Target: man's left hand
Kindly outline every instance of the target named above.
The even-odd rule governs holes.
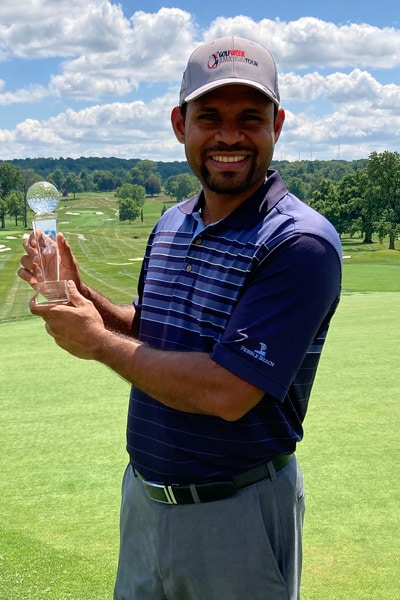
[[[102,345],[107,334],[102,318],[93,303],[79,293],[74,282],[70,280],[67,284],[70,301],[69,305],[61,304],[36,304],[35,297],[30,300],[30,309],[32,314],[42,317],[46,323],[46,330],[60,347],[81,359],[96,359],[97,351]]]

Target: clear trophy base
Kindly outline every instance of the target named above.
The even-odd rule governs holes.
[[[37,283],[35,287],[36,291],[35,304],[54,304],[56,303],[61,304],[69,302],[69,297],[67,289],[67,281],[61,280],[63,281],[49,281],[41,282]]]

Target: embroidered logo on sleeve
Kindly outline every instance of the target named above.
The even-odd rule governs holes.
[[[245,328],[238,330],[239,337],[234,341],[239,342],[243,342],[240,348],[240,351],[250,356],[271,367],[275,367],[275,362],[267,358],[267,354],[268,346],[263,342],[258,342],[259,347],[254,349],[249,348],[244,342],[248,342],[248,334],[246,333]]]
[[[273,367],[275,366],[275,362],[267,358],[266,354],[267,352],[267,345],[261,342],[259,344],[260,348],[256,349],[251,349],[243,345],[241,346],[240,350],[244,353],[251,356],[256,359],[260,361],[268,366]]]

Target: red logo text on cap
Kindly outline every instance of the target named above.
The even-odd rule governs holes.
[[[258,62],[251,59],[246,58],[245,51],[236,49],[229,50],[219,51],[210,55],[207,65],[209,69],[214,69],[224,63],[236,61],[243,62],[250,64],[254,66],[258,66]]]

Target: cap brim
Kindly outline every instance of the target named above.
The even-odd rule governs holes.
[[[261,92],[265,95],[275,104],[279,107],[279,100],[274,93],[270,90],[254,81],[238,78],[227,78],[212,82],[211,82],[197,89],[186,97],[184,98],[183,102],[189,102],[196,99],[209,92],[220,87],[234,84],[239,85],[244,85],[252,88],[257,90]]]

